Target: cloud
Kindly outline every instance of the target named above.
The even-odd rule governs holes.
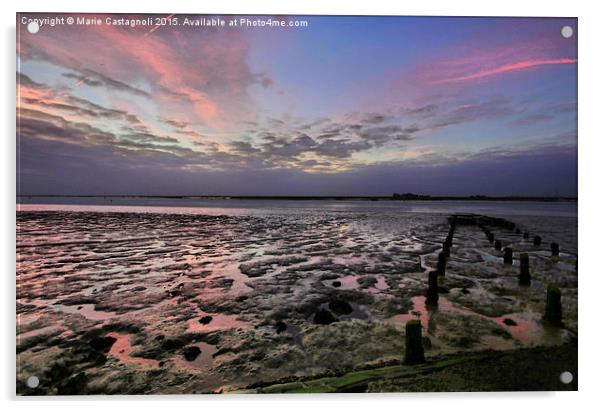
[[[244,30],[232,29],[183,29],[157,30],[151,35],[147,35],[148,27],[139,26],[135,28],[104,25],[80,30],[73,36],[73,27],[57,26],[44,32],[42,36],[21,36],[18,51],[22,62],[41,60],[69,70],[63,77],[73,80],[73,85],[108,89],[147,99],[152,99],[163,116],[167,118],[178,115],[186,117],[192,122],[203,122],[215,125],[226,126],[252,115],[252,106],[248,91],[249,87],[256,84],[263,87],[270,87],[274,81],[264,73],[255,73],[250,70],[247,60],[249,50],[248,35]]]
[[[24,133],[18,148],[18,164],[20,172],[19,194],[87,194],[260,195],[389,195],[394,192],[409,191],[422,194],[443,195],[469,195],[473,194],[549,196],[560,195],[573,196],[577,195],[577,151],[575,146],[532,146],[527,149],[494,149],[466,156],[463,160],[393,161],[354,168],[342,173],[322,172],[308,173],[302,171],[302,166],[318,168],[330,166],[317,159],[308,159],[298,163],[298,168],[265,169],[259,160],[246,156],[242,157],[246,162],[241,166],[241,157],[222,153],[218,154],[220,163],[228,165],[218,172],[214,166],[196,166],[198,159],[151,150],[145,155],[123,155],[118,151],[105,145],[71,144],[62,139],[40,139]]]
[[[403,111],[406,115],[415,116],[421,116],[430,115],[434,113],[437,109],[437,106],[434,104],[427,104],[429,105],[420,106],[417,108],[409,108]]]
[[[454,104],[450,104],[450,107],[435,117],[431,128],[441,128],[479,120],[487,120],[500,118],[508,116],[514,112],[514,110],[511,99],[498,95],[479,100],[458,101]]]
[[[396,125],[390,125],[388,126],[373,127],[365,129],[359,132],[360,137],[371,142],[376,146],[381,146],[392,141],[408,141],[414,139],[414,134],[420,130],[417,126],[411,126],[406,128]]]
[[[72,87],[76,88],[82,85],[86,85],[92,87],[99,87],[103,86],[109,89],[129,93],[133,95],[148,98],[152,97],[150,93],[117,80],[89,69],[78,69],[78,73],[71,72],[67,73],[62,73],[63,77],[72,79],[76,81]]]
[[[135,115],[122,110],[107,108],[84,99],[62,92],[53,89],[31,80],[26,74],[17,73],[17,80],[20,102],[23,107],[31,106],[38,109],[43,108],[53,111],[60,111],[70,113],[74,115],[88,117],[94,119],[99,119],[118,120],[125,121],[131,124],[141,124],[140,119]]]
[[[550,120],[552,116],[542,113],[536,113],[538,114],[533,114],[522,117],[516,120],[511,122],[511,125],[516,126],[526,126]]]
[[[558,59],[534,60],[528,60],[511,63],[492,68],[484,69],[465,75],[439,79],[432,82],[435,84],[439,84],[457,82],[467,81],[491,76],[518,70],[523,70],[536,67],[548,65],[575,64],[577,63],[577,59],[569,58],[562,58]]]
[[[416,64],[415,69],[404,79],[413,86],[435,89],[439,92],[462,85],[481,84],[480,80],[505,78],[508,74],[540,69],[544,67],[551,67],[571,65],[576,65],[577,61],[576,41],[568,41],[557,34],[552,37],[550,31],[544,33],[523,35],[521,41],[517,41],[506,35],[491,42],[480,39],[469,40],[449,45],[446,50],[430,57],[425,58]]]

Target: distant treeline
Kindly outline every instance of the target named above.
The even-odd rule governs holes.
[[[555,202],[577,201],[577,197],[540,197],[518,196],[491,196],[481,195],[459,196],[438,196],[422,195],[411,193],[395,193],[391,196],[281,196],[240,196],[200,195],[33,195],[21,194],[16,197],[21,198],[118,198],[125,199],[129,198],[148,199],[189,199],[240,200],[354,200],[377,201],[484,201],[532,201]]]

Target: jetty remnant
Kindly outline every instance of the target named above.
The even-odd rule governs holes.
[[[543,318],[544,322],[551,325],[556,326],[561,326],[562,322],[562,314],[561,295],[561,291],[557,286],[553,284],[549,284],[547,290],[546,302],[545,311]]]
[[[502,248],[502,244],[501,240],[495,240],[494,248],[497,250],[501,250]]]
[[[432,306],[438,306],[438,300],[439,296],[438,291],[438,275],[437,271],[433,270],[433,271],[429,272],[428,279],[428,291],[427,289],[425,304]]]
[[[437,267],[437,271],[438,275],[444,276],[446,272],[446,269],[447,257],[444,251],[441,251],[438,256]]]
[[[411,320],[406,323],[405,330],[406,334],[405,347],[405,355],[404,364],[409,365],[413,365],[425,363],[424,350],[422,343],[422,327],[419,320]]]
[[[531,283],[530,269],[529,260],[529,255],[526,253],[520,253],[520,262],[519,285],[530,285]]]

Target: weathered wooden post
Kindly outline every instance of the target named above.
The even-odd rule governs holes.
[[[450,257],[451,253],[451,240],[447,240],[450,238],[448,237],[443,243],[442,247],[443,253],[444,253],[446,257]]]
[[[505,265],[512,265],[513,261],[513,249],[509,247],[507,247],[504,249],[504,253],[503,260]]]
[[[434,270],[429,272],[428,279],[428,288],[425,302],[427,305],[436,306],[438,305],[438,297],[439,299],[438,290],[438,272]]]
[[[561,291],[557,286],[553,284],[549,284],[547,290],[545,313],[542,319],[548,324],[556,326],[560,326],[562,322],[562,314],[561,295]]]
[[[446,257],[449,257],[451,253],[450,250],[449,245],[447,241],[444,241],[442,247],[442,253],[444,253]]]
[[[531,281],[529,261],[529,255],[526,253],[520,253],[520,262],[519,285],[530,285]]]
[[[552,242],[551,245],[551,252],[552,256],[559,256],[559,244],[556,242]]]
[[[533,242],[534,246],[540,246],[542,241],[542,240],[540,236],[536,235],[537,236],[534,236]]]
[[[438,258],[437,267],[437,271],[438,275],[444,276],[446,272],[446,263],[447,257],[444,251],[443,251],[439,253]]]
[[[425,363],[424,350],[422,343],[422,328],[419,320],[411,320],[406,323],[405,330],[406,334],[405,347],[405,354],[404,365],[412,365]]]
[[[502,248],[502,242],[499,240],[495,240],[494,248],[497,250],[501,250]]]

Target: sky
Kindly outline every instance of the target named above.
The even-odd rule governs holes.
[[[208,19],[212,16],[164,15],[177,21],[178,26],[127,26],[106,24],[107,19],[143,19],[142,15],[63,15],[100,19],[103,25],[44,25],[33,35],[22,22],[51,15],[23,14],[17,16],[17,188],[19,194],[256,195],[387,195],[408,192],[433,195],[548,196],[577,196],[577,19],[563,18],[484,18],[328,16],[248,16],[248,21],[284,20],[286,27],[228,26],[230,19],[240,22],[241,16],[213,16],[226,22],[225,27],[185,26],[183,20]],[[566,39],[560,34],[563,26],[572,26],[575,35]]]

